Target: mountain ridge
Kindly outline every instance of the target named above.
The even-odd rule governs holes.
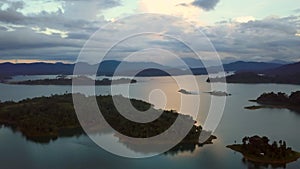
[[[184,70],[179,68],[166,66],[157,63],[151,62],[131,62],[125,61],[123,62],[115,60],[106,60],[98,64],[90,64],[83,62],[76,63],[80,65],[82,73],[89,74],[94,74],[95,70],[98,70],[97,75],[113,76],[117,68],[119,69],[117,75],[122,76],[130,75],[129,76],[138,74],[140,76],[158,76],[177,75],[181,75],[190,74],[188,70]],[[53,75],[64,74],[69,75],[73,74],[75,64],[64,63],[60,62],[54,63],[46,63],[42,62],[32,63],[17,63],[17,64],[6,62],[4,63],[0,63],[0,68],[1,72],[0,75],[4,76],[27,75]],[[228,72],[229,71],[239,72],[250,71],[261,72],[266,71],[270,69],[275,69],[284,65],[276,63],[260,62],[255,62],[237,61],[227,64],[223,64],[224,71]],[[207,69],[202,67],[198,68],[190,68],[191,72],[195,75],[202,75],[207,74]],[[208,68],[210,73],[218,73],[221,68],[217,66],[212,66]],[[117,67],[123,65],[119,68]]]

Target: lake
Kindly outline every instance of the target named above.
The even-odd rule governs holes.
[[[102,149],[95,144],[86,136],[58,138],[57,140],[45,144],[37,143],[27,140],[18,132],[14,132],[10,128],[2,127],[0,130],[0,159],[1,169],[111,169],[125,168],[136,169],[170,168],[175,169],[222,169],[227,168],[234,169],[267,168],[262,166],[254,166],[254,164],[243,162],[242,155],[224,147],[235,142],[234,141],[240,142],[244,136],[263,135],[267,136],[272,140],[285,140],[289,146],[300,152],[300,139],[299,135],[300,121],[300,114],[284,109],[270,109],[248,110],[244,109],[245,106],[255,105],[247,100],[254,99],[264,92],[279,91],[289,93],[293,91],[300,90],[300,86],[294,85],[272,84],[228,84],[227,87],[232,96],[227,97],[224,113],[220,123],[214,133],[219,138],[212,144],[199,147],[192,151],[188,151],[162,154],[157,156],[143,159],[130,159],[116,156]],[[127,85],[119,85],[113,86],[114,94],[122,94],[122,95],[151,102],[157,108],[161,108],[179,110],[182,98],[187,107],[182,113],[189,114],[189,107],[199,104],[196,98],[200,98],[200,110],[198,116],[196,117],[199,124],[203,124],[209,110],[211,95],[205,92],[211,91],[210,84],[205,82],[208,76],[196,76],[199,91],[190,84],[192,76],[179,76],[178,78],[186,90],[198,93],[195,95],[183,95],[177,92],[180,88],[171,77],[143,77],[136,78],[139,82],[130,86],[129,93],[125,93]],[[41,96],[49,96],[52,94],[62,94],[72,92],[71,86],[37,86],[15,85],[0,84],[0,100],[5,101],[14,100],[14,101]],[[104,134],[99,136],[116,146],[121,151],[130,151],[133,153],[144,153],[131,150],[125,145],[119,143],[117,138],[110,134]],[[96,86],[96,93],[104,95],[111,93],[109,86]],[[21,80],[49,78],[53,76],[18,76],[13,80]],[[300,169],[300,161],[288,164],[285,168],[292,169]],[[165,95],[149,95],[153,89],[158,89],[164,91]],[[93,92],[88,86],[87,88],[92,94]],[[166,97],[167,103],[163,102]]]

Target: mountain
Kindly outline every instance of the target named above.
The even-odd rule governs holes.
[[[140,74],[137,75],[142,76],[143,76],[143,73],[144,72],[144,73],[147,71],[144,71],[143,70],[148,70],[147,73],[147,75],[148,77],[150,73],[151,75],[151,70],[159,70],[167,71],[175,68],[173,68],[166,66],[161,65],[156,63],[150,62],[132,62],[124,61],[109,60],[101,62],[98,71],[98,75],[103,75],[112,76],[117,69],[117,75],[123,76],[130,75],[134,75],[138,73]],[[155,74],[157,75],[161,74],[156,71],[155,72]],[[141,73],[138,72],[143,71]],[[164,72],[162,75],[162,77],[164,73],[165,74]]]
[[[223,66],[225,71],[233,71],[237,72],[244,71],[242,72],[249,71],[260,71],[275,68],[277,68],[283,65],[283,64],[276,63],[260,62],[252,62],[238,61],[233,63],[225,64]]]
[[[287,62],[282,60],[273,60],[268,62],[264,62],[238,61],[234,61],[222,60],[223,66],[225,71],[246,71],[259,70],[263,70],[267,69],[274,68],[287,64],[291,64],[291,62]],[[203,63],[200,59],[187,57],[188,58],[182,58],[182,59],[191,69],[195,69],[195,70],[199,69],[198,71],[205,67]],[[205,63],[208,65],[216,65],[219,63],[218,62],[211,60],[205,60]],[[210,68],[216,67],[214,66],[210,66]]]
[[[268,62],[269,63],[274,63],[286,65],[287,64],[291,64],[294,62],[290,62],[278,59],[275,59]]]
[[[268,75],[279,76],[285,76],[296,75],[300,75],[300,62],[296,62],[298,63],[294,63],[281,66],[277,68],[271,69],[264,71],[264,73]]]
[[[296,63],[285,65],[275,68],[266,70],[259,72],[255,71],[249,72],[238,72],[232,75],[227,76],[226,78],[226,82],[229,83],[268,83],[289,84],[300,84],[300,62]],[[207,79],[207,82],[224,82],[225,78],[226,77],[216,77],[218,78],[213,78]]]
[[[91,65],[86,63],[80,62],[76,64],[80,66],[82,74],[94,74],[97,68],[97,75],[113,76],[118,67],[118,71],[117,75],[122,76],[135,76],[138,72],[138,76],[157,76],[176,75],[180,75],[189,74],[189,70],[182,70],[179,68],[170,67],[151,62],[134,62],[111,60],[106,60],[99,64]],[[45,63],[39,62],[41,63],[18,64],[6,63],[0,63],[1,76],[28,75],[55,75],[62,74],[69,75],[73,74],[75,64],[53,63]],[[253,72],[261,72],[267,69],[274,69],[279,68],[283,65],[278,63],[254,62],[250,62],[239,61],[223,65],[225,71],[244,72],[250,71]],[[191,70],[194,75],[200,75],[207,74],[207,70],[203,67],[197,68],[191,67]],[[220,68],[215,66],[208,67],[212,73],[217,73]],[[201,61],[197,62],[193,59],[189,58],[185,62],[195,62],[195,65],[201,66]],[[285,70],[285,67],[281,68]],[[278,70],[279,72],[284,70]]]
[[[130,75],[132,76],[139,72],[138,76],[143,76],[144,72],[146,76],[150,76],[152,71],[156,76],[163,76],[167,73],[164,72],[170,72],[178,74],[182,74],[182,70],[165,66],[156,63],[150,62],[130,62],[122,61],[124,62],[113,60],[106,60],[99,64],[91,65],[83,62],[79,62],[76,66],[80,66],[80,72],[84,74],[94,74],[96,69],[98,75],[105,75],[110,76],[114,75],[115,70],[118,68],[118,75],[123,76]],[[0,63],[0,70],[1,70],[0,74],[3,78],[8,76],[23,75],[60,75],[58,74],[72,75],[74,70],[75,64],[53,63],[46,63],[41,62],[37,63],[22,63],[18,64],[8,63]],[[160,72],[156,70],[161,70]],[[144,71],[142,70],[147,69]]]
[[[0,64],[0,66],[1,74],[6,75],[12,76],[15,75],[38,75],[36,74],[43,75],[48,75],[67,74],[72,74],[73,72],[74,65],[73,64],[55,63],[56,64],[50,63],[45,63],[39,62],[41,63],[31,63],[27,64],[23,63],[19,64],[5,63]]]
[[[232,63],[224,64],[223,67],[224,71],[229,72],[233,71],[234,72],[260,72],[268,69],[277,68],[283,65],[281,64],[276,63],[258,62],[249,62],[241,61],[237,61]],[[203,74],[207,74],[207,70],[204,68],[191,68],[192,72],[196,75]],[[210,73],[218,73],[221,68],[217,66],[211,66],[210,68],[209,66]]]

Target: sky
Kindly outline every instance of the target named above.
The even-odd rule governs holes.
[[[98,37],[94,38],[96,46],[87,49],[91,51],[90,60],[97,57],[98,51],[104,53],[111,43],[117,41],[125,32],[133,34],[138,31],[149,29],[159,31],[162,35],[147,35],[130,38],[118,45],[112,50],[107,58],[121,60],[130,55],[129,61],[150,61],[167,64],[174,64],[173,54],[183,58],[191,58],[195,56],[179,42],[163,35],[168,34],[175,35],[180,34],[185,40],[199,46],[196,50],[207,60],[212,59],[213,51],[205,49],[207,41],[198,36],[200,31],[213,45],[222,60],[269,61],[273,60],[300,61],[300,0],[180,0],[165,0],[161,1],[145,0],[0,0],[0,62],[10,61],[15,62],[34,62],[38,61],[53,62],[75,62],[83,47],[93,34],[98,31]],[[160,14],[154,22],[146,18],[133,17],[136,15],[145,13]],[[166,21],[166,16],[178,18]],[[152,48],[160,49],[153,52]]]

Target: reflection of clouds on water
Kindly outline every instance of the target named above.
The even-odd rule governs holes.
[[[186,151],[182,153],[178,152],[177,156],[158,156],[154,158],[150,158],[145,165],[142,164],[145,160],[137,160],[137,164],[133,164],[122,158],[118,158],[104,151],[100,148],[95,149],[87,147],[92,145],[87,137],[83,135],[79,137],[65,138],[60,138],[48,144],[43,145],[25,140],[20,133],[13,133],[9,128],[2,128],[0,131],[0,151],[6,153],[1,158],[2,168],[19,169],[21,164],[24,168],[36,169],[47,168],[47,166],[54,166],[51,168],[88,168],[87,162],[91,168],[97,166],[106,166],[110,168],[124,168],[124,166],[129,166],[129,168],[145,168],[150,169],[155,167],[158,168],[162,166],[174,166],[179,169],[184,168],[205,168],[218,169],[222,168],[243,169],[248,167],[241,162],[242,156],[239,154],[234,155],[232,151],[226,149],[225,146],[242,137],[246,134],[256,132],[271,136],[276,140],[284,138],[295,148],[300,146],[297,136],[300,116],[288,110],[271,109],[261,109],[254,112],[249,112],[243,109],[244,106],[249,104],[248,99],[252,99],[267,91],[284,92],[289,93],[300,88],[295,85],[271,84],[248,85],[246,84],[229,84],[229,92],[233,94],[232,97],[228,97],[228,102],[224,116],[217,132],[218,139],[214,140],[214,144],[198,148],[192,153]],[[0,84],[0,100],[4,101],[9,100],[17,100],[45,95],[58,94],[63,94],[70,87],[62,86],[22,86]],[[136,98],[140,98],[146,101],[146,94],[148,89],[157,86],[167,90],[171,87],[170,92],[167,92],[168,98],[176,98],[181,95],[177,91],[179,90],[168,77],[155,77],[153,78],[144,78],[147,83],[137,83],[131,90]],[[210,94],[200,94],[201,100],[201,104],[198,119],[199,123],[205,117],[204,113],[209,106]],[[205,83],[206,76],[197,76],[199,84],[200,91],[211,91],[209,84]],[[286,165],[287,169],[298,169],[300,164],[299,161]],[[168,101],[168,109],[176,109],[177,104],[176,99]],[[107,91],[105,87],[101,86],[96,88],[98,94]],[[186,96],[192,106],[194,96],[186,95]],[[39,167],[31,167],[31,163],[41,161]],[[86,142],[87,146],[81,145],[75,145],[78,140],[84,143]],[[275,125],[282,123],[282,120],[289,122],[284,125]],[[247,169],[254,169],[253,165],[251,166]],[[267,126],[265,118],[269,121]],[[182,157],[187,155],[188,158]],[[163,81],[167,83],[159,83]],[[122,84],[118,87],[122,88]],[[65,157],[69,157],[68,161]],[[101,157],[108,157],[104,159]]]
[[[247,166],[248,169],[266,169],[270,168],[273,169],[282,168],[286,168],[286,164],[272,164],[258,163],[250,161],[244,158],[242,158],[242,160],[243,164]]]

